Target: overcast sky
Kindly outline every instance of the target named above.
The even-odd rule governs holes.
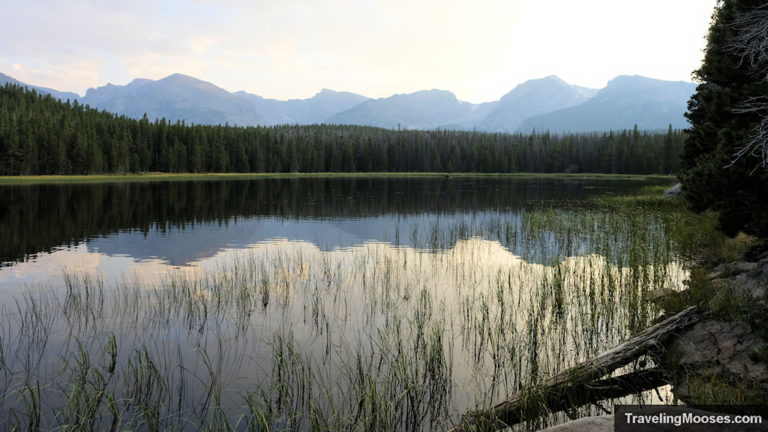
[[[351,91],[375,98],[433,88],[451,90],[462,100],[477,102],[495,100],[525,80],[554,74],[573,84],[598,88],[619,74],[637,74],[665,80],[691,80],[691,72],[700,65],[706,32],[716,0],[502,0],[498,1],[402,0],[326,0],[180,1],[146,0],[116,1],[4,0],[0,20],[0,71],[24,82],[83,94],[87,88],[111,83],[124,84],[137,77],[156,79],[178,72],[209,81],[231,91],[244,90],[267,97],[281,99],[310,97],[323,88]]]

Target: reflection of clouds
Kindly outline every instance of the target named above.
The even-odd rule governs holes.
[[[518,256],[512,253],[498,241],[490,241],[476,237],[458,241],[449,255],[454,261],[465,261],[469,260],[475,262],[488,266],[501,266],[521,263],[525,261]]]
[[[63,273],[97,273],[103,275],[107,283],[128,279],[135,280],[143,284],[153,285],[163,276],[171,272],[194,272],[199,270],[193,267],[183,267],[176,269],[162,260],[147,260],[137,263],[131,257],[123,256],[110,256],[96,252],[89,252],[83,243],[71,248],[58,250],[48,253],[39,253],[34,259],[8,267],[0,268],[0,291],[13,290],[21,285],[38,284],[49,284],[53,286],[58,286],[63,284]]]
[[[221,249],[211,257],[182,266],[174,266],[162,259],[147,259],[137,262],[132,257],[108,255],[89,251],[84,244],[50,253],[41,253],[33,260],[0,269],[0,289],[8,289],[18,284],[56,283],[64,272],[97,272],[105,276],[107,283],[128,277],[144,285],[154,286],[160,281],[181,277],[201,279],[203,272],[231,268],[233,263],[246,264],[251,268],[271,269],[278,263],[286,263],[300,257],[294,273],[282,275],[289,280],[307,280],[314,269],[322,262],[333,262],[337,267],[372,260],[379,268],[384,262],[404,264],[409,261],[429,264],[409,267],[410,276],[423,281],[435,282],[445,277],[445,272],[462,270],[475,274],[479,282],[487,283],[501,271],[515,270],[515,274],[542,275],[553,267],[525,261],[498,242],[475,238],[457,241],[453,248],[436,253],[379,242],[370,242],[357,246],[324,251],[312,242],[277,238],[249,245],[247,249],[237,248]],[[600,272],[607,264],[604,258],[596,255],[566,258],[560,265],[571,273],[588,268],[593,272]],[[672,286],[681,286],[688,274],[678,262],[668,263],[666,282]],[[616,276],[626,273],[628,269],[613,269]]]
[[[223,383],[242,392],[253,389],[253,380],[269,379],[270,345],[274,334],[288,335],[300,352],[321,364],[328,359],[328,346],[337,347],[339,356],[348,357],[358,344],[386,353],[395,347],[394,322],[403,332],[404,346],[411,346],[420,318],[426,335],[438,330],[445,337],[446,355],[452,367],[451,378],[455,392],[454,406],[459,413],[474,406],[473,394],[493,395],[498,369],[492,363],[500,358],[512,378],[499,386],[498,397],[517,388],[515,383],[529,379],[532,361],[543,375],[550,375],[611,345],[626,335],[627,319],[636,310],[633,299],[622,295],[633,291],[632,285],[607,286],[596,275],[625,275],[630,269],[617,267],[598,255],[569,257],[553,266],[527,262],[497,242],[475,238],[460,240],[451,248],[438,252],[375,242],[325,251],[312,242],[283,239],[254,243],[248,249],[224,248],[208,259],[176,268],[160,260],[135,261],[131,258],[90,253],[81,247],[45,255],[18,271],[18,281],[31,282],[37,279],[61,283],[63,269],[73,270],[75,280],[87,280],[87,271],[105,275],[105,308],[89,297],[72,297],[96,304],[94,309],[86,308],[87,325],[74,329],[78,338],[97,328],[100,334],[116,333],[122,349],[130,350],[145,340],[153,341],[153,349],[163,356],[168,348],[183,350],[192,366],[204,340],[226,340],[231,362],[225,365]],[[667,276],[679,282],[686,276],[684,270],[674,263],[666,267]],[[12,283],[4,274],[13,267],[0,270],[1,289]],[[557,276],[562,280],[560,293],[550,281]],[[66,304],[53,295],[55,309]],[[682,283],[672,282],[668,287],[682,289]],[[73,325],[61,321],[60,330]],[[226,379],[245,377],[240,383]]]
[[[0,268],[0,285],[14,280],[26,282],[36,282],[41,278],[46,279],[53,274],[61,274],[64,269],[69,268],[75,270],[83,270],[87,271],[96,269],[99,265],[103,256],[100,254],[87,252],[86,246],[82,243],[70,248],[57,250],[49,253],[41,252],[34,258],[22,263],[18,263],[6,268]]]
[[[656,280],[644,280],[640,286],[633,286],[629,283],[632,273],[654,274],[653,267],[636,268],[618,267],[599,255],[573,256],[551,266],[529,262],[511,252],[498,242],[475,238],[458,241],[453,248],[436,253],[407,247],[398,247],[384,242],[370,242],[357,246],[324,251],[312,242],[278,239],[251,245],[248,250],[236,249],[222,250],[213,257],[197,265],[176,270],[197,278],[218,271],[249,271],[269,276],[271,280],[292,286],[322,282],[330,274],[334,275],[341,291],[350,293],[350,302],[363,302],[362,297],[353,300],[362,285],[373,283],[385,284],[385,279],[398,285],[396,289],[427,289],[438,299],[442,299],[448,304],[456,304],[467,292],[467,288],[479,295],[495,294],[501,285],[508,294],[527,303],[526,294],[557,275],[564,281],[568,295],[583,295],[591,289],[603,290],[617,301],[623,289],[653,290],[662,287],[675,290],[681,289],[688,273],[679,262],[668,263],[662,277]],[[612,291],[606,288],[604,275],[609,275],[623,288]]]

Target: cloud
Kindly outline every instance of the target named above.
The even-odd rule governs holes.
[[[193,75],[232,90],[242,89],[273,98],[307,97],[324,87],[358,92],[375,97],[428,88],[442,88],[454,91],[460,97],[474,101],[496,99],[522,80],[553,74],[578,84],[598,86],[619,73],[637,73],[664,79],[687,79],[702,57],[703,40],[715,0],[693,0],[632,2],[624,0],[586,0],[579,3],[565,0],[510,1],[494,0],[473,2],[389,0],[283,1],[147,1],[118,2],[37,0],[28,2],[13,1],[4,8],[4,24],[0,29],[0,50],[6,72],[17,62],[29,76],[46,80],[32,83],[77,91],[108,82],[124,83],[137,76],[155,79],[177,72]]]
[[[100,77],[96,71],[100,68],[99,62],[84,60],[80,60],[64,63],[60,63],[55,66],[49,64],[29,63],[20,59],[14,63],[4,58],[0,58],[0,72],[7,71],[15,78],[25,83],[69,91],[74,88],[80,89],[100,84]]]

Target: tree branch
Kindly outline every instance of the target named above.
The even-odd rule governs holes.
[[[513,395],[508,399],[488,409],[470,412],[464,415],[460,424],[448,432],[501,429],[520,422],[533,419],[545,414],[595,402],[600,400],[619,397],[658,387],[666,383],[664,375],[659,369],[652,369],[637,371],[620,376],[600,379],[645,354],[661,352],[670,337],[698,322],[702,316],[697,306],[692,306],[677,314],[640,332],[623,343],[555,376],[532,388],[524,389]]]

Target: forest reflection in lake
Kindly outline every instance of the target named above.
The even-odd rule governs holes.
[[[5,302],[0,326],[3,394],[2,419],[24,423],[36,416],[47,428],[74,422],[153,429],[196,429],[199,425],[307,429],[376,429],[423,430],[447,428],[467,409],[484,406],[590,356],[643,327],[658,312],[646,300],[651,290],[679,290],[686,275],[671,233],[686,215],[661,208],[637,205],[632,199],[650,182],[500,178],[352,179],[266,179],[257,181],[9,187],[1,215],[3,243],[0,288],[15,300]],[[43,410],[29,403],[42,397]]]

